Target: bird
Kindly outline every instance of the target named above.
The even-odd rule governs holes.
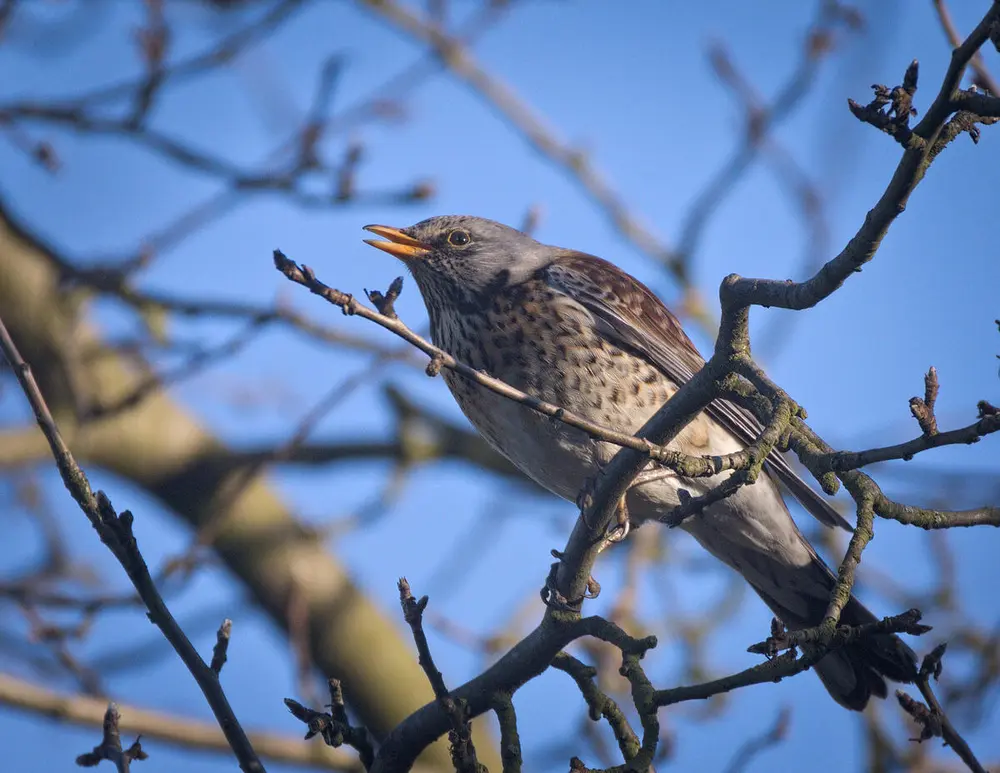
[[[647,286],[606,260],[580,251],[542,244],[526,234],[495,221],[467,215],[436,216],[404,228],[370,224],[363,229],[381,238],[364,241],[402,261],[412,275],[427,308],[432,342],[458,360],[537,398],[616,431],[635,433],[705,362],[677,319]],[[773,451],[756,481],[683,522],[681,528],[722,563],[739,573],[789,631],[815,626],[823,620],[836,577],[794,523],[779,488],[779,481],[823,525],[851,529],[841,515],[795,473],[783,455]],[[478,432],[519,470],[549,491],[573,503],[619,449],[478,385],[453,370],[444,371],[445,382],[462,411]],[[834,700],[848,709],[862,711],[872,696],[887,697],[887,681],[912,682],[916,676],[916,655],[897,635],[879,633],[829,652],[815,664],[815,671]],[[731,402],[718,399],[680,431],[669,447],[693,456],[721,455],[742,450],[757,437],[761,426],[752,414]],[[706,478],[691,479],[668,474],[629,489],[626,502],[629,518],[640,524],[673,510],[685,495],[703,494],[732,474],[728,471]],[[841,615],[841,624],[853,626],[875,622],[877,618],[852,595]]]

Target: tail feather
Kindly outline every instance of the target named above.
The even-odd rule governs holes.
[[[914,651],[896,635],[886,634],[869,637],[841,648],[820,660],[815,667],[818,675],[832,697],[847,708],[860,711],[864,709],[872,695],[886,699],[888,692],[886,679],[897,682],[912,682],[917,675],[917,659]],[[841,624],[855,626],[876,621],[875,616],[856,599],[852,597],[841,615]]]
[[[771,479],[764,477],[682,525],[706,550],[740,574],[788,628],[794,630],[815,626],[822,622],[837,579],[797,528]],[[909,683],[917,677],[916,656],[896,635],[884,634],[867,637],[832,651],[816,663],[815,670],[833,698],[849,709],[863,710],[872,696],[887,697],[886,679]],[[841,623],[852,626],[875,622],[877,618],[852,596],[842,612]],[[640,512],[643,504],[641,498],[632,509],[633,515]]]
[[[917,658],[913,650],[894,634],[881,634],[868,637],[835,650],[819,661],[814,668],[833,699],[850,710],[862,711],[872,696],[886,698],[888,694],[886,679],[897,682],[911,683],[917,676]],[[762,589],[753,584],[757,593],[789,629],[795,630],[820,624],[825,614],[828,599],[811,599],[808,604],[810,618],[806,619],[791,611]],[[855,626],[876,622],[877,618],[853,596],[842,612],[840,620],[842,625]],[[816,561],[826,573],[832,575],[817,556]]]

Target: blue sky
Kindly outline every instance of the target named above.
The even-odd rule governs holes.
[[[708,68],[706,46],[719,40],[761,95],[773,95],[794,68],[813,3],[631,3],[523,1],[474,48],[485,67],[513,87],[563,140],[583,150],[654,233],[672,245],[693,199],[729,155],[742,132],[742,112]],[[972,422],[977,399],[1000,400],[995,188],[1000,132],[987,127],[978,146],[962,136],[939,158],[871,264],[819,308],[803,313],[754,309],[752,322],[760,358],[776,381],[808,409],[812,426],[833,445],[850,449],[899,442],[918,432],[906,405],[932,363],[940,375],[939,421],[948,428]],[[537,238],[610,258],[657,290],[669,304],[679,293],[665,272],[626,242],[572,180],[537,155],[477,94],[443,72],[420,82],[405,98],[406,122],[366,124],[330,140],[334,156],[352,139],[365,143],[360,190],[396,190],[430,178],[437,194],[427,202],[303,211],[270,194],[250,200],[159,258],[141,280],[147,288],[268,303],[276,296],[346,331],[391,344],[387,333],[338,312],[286,282],[270,265],[273,247],[312,266],[328,284],[352,292],[388,285],[400,267],[360,242],[366,222],[406,225],[433,214],[472,213],[517,225],[532,204],[542,207]],[[410,475],[403,498],[372,526],[331,545],[370,594],[395,610],[395,578],[404,573],[435,609],[480,631],[492,630],[529,602],[572,523],[573,506],[522,493],[511,495],[493,478],[457,465],[438,465]],[[153,116],[158,130],[248,167],[262,159],[301,121],[326,56],[343,55],[335,115],[420,57],[421,48],[350,3],[317,2],[224,72],[172,89]],[[892,175],[900,150],[892,141],[849,116],[846,97],[867,103],[872,82],[896,84],[910,59],[921,61],[920,110],[936,92],[950,54],[928,3],[867,2],[868,31],[849,40],[826,62],[813,92],[775,135],[826,193],[832,255],[854,233]],[[141,239],[219,189],[210,178],[178,169],[117,138],[92,138],[35,126],[31,135],[52,141],[64,165],[57,176],[45,174],[9,143],[0,143],[0,191],[13,209],[72,258],[83,262],[126,253]],[[176,397],[233,445],[282,442],[299,416],[336,382],[366,366],[367,357],[324,349],[274,329],[234,359],[174,389]],[[720,769],[744,739],[767,728],[780,704],[794,709],[789,739],[757,764],[798,761],[829,736],[818,770],[862,766],[859,725],[829,700],[813,675],[737,693],[723,719],[699,725],[688,708],[660,712],[678,737],[673,766]],[[740,181],[710,223],[695,259],[693,279],[712,305],[725,274],[802,279],[808,232],[769,165],[759,163]],[[229,694],[246,725],[299,731],[280,702],[296,690],[288,645],[265,618],[245,607],[239,589],[220,571],[208,570],[173,603],[182,618],[208,620],[196,630],[200,647],[209,650],[218,618],[236,616],[236,635],[225,674]],[[16,17],[0,47],[0,100],[70,95],[136,71],[131,32],[141,21],[135,4],[108,1],[85,43],[55,43],[26,17]],[[277,470],[273,482],[304,519],[328,520],[370,501],[386,476],[384,465],[367,463],[323,470]],[[562,675],[550,673],[518,694],[523,738],[539,769],[561,769],[572,748],[556,759],[541,757],[546,739],[573,732],[583,707]],[[97,740],[96,731],[64,728],[17,712],[0,709],[0,744],[17,756],[13,770],[59,769]],[[967,610],[987,628],[1000,621],[995,592],[997,535],[990,530],[949,534]],[[124,700],[207,717],[207,707],[175,659],[107,679]],[[139,516],[138,536],[151,566],[186,547],[189,534],[158,503],[117,479],[95,472],[95,482]],[[927,582],[927,535],[882,522],[864,563],[917,585]],[[645,618],[695,612],[720,594],[725,575],[667,568],[677,592],[665,601],[653,573],[641,586]],[[314,430],[323,439],[385,436],[390,426],[379,390],[371,385],[350,396]],[[727,635],[712,640],[710,662],[722,672],[753,664],[744,647],[766,634],[769,615],[750,595]],[[953,469],[980,481],[997,469],[997,440],[937,451],[909,463],[918,470]],[[53,486],[51,500],[77,551],[117,587],[123,580],[63,491]],[[378,371],[415,400],[461,420],[442,383],[400,365]],[[219,19],[191,2],[169,9],[187,32],[176,40],[175,57],[199,50],[222,28]],[[148,769],[223,770],[231,763],[150,743]],[[479,656],[436,634],[432,642],[451,685],[468,679],[481,664]],[[33,554],[31,524],[14,518],[10,534],[18,555],[0,555],[0,571],[14,571]],[[122,647],[119,617],[102,622],[79,651],[81,658]],[[934,500],[919,474],[889,475],[887,492],[917,503]],[[967,737],[983,759],[1000,757],[995,714]],[[675,642],[665,641],[651,674],[658,685],[670,685],[681,659]],[[221,341],[232,325],[179,322],[171,328],[182,337]],[[423,305],[410,283],[396,308],[414,328],[424,325]],[[963,0],[952,5],[959,28],[969,30],[988,3]],[[131,318],[111,304],[101,304],[95,318],[113,335]],[[70,11],[34,1],[24,13],[52,25]],[[620,575],[612,561],[601,571],[607,594],[592,609],[607,610]],[[0,409],[11,423],[24,414],[5,393]],[[692,543],[679,533],[667,541],[682,555],[694,555]],[[128,638],[156,640],[131,618]],[[515,578],[499,593],[494,580],[501,568]],[[901,611],[870,595],[876,613]],[[7,609],[4,623],[16,628],[18,616]],[[456,16],[474,5],[454,2]],[[455,555],[476,557],[457,568]]]

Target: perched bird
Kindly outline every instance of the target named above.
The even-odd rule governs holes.
[[[580,252],[541,244],[522,232],[492,221],[470,216],[441,216],[401,229],[372,224],[365,229],[385,239],[366,242],[402,260],[412,273],[426,304],[434,343],[465,364],[483,370],[534,397],[555,404],[614,430],[635,433],[705,362],[670,311],[643,284],[605,260]],[[780,480],[811,514],[827,525],[848,527],[841,515],[794,473],[780,453],[773,453],[756,483],[709,507],[682,525],[705,549],[740,574],[790,630],[821,623],[836,578],[796,527],[775,482]],[[489,443],[534,481],[561,497],[575,502],[586,483],[619,449],[494,393],[448,370],[444,378],[463,412]],[[914,652],[895,635],[878,635],[835,650],[817,663],[815,670],[834,699],[849,709],[863,710],[871,695],[887,697],[886,679],[911,682],[916,674]],[[721,455],[741,450],[755,438],[761,426],[751,414],[730,402],[716,401],[678,434],[671,447],[691,455]],[[626,498],[630,517],[638,522],[657,518],[679,504],[678,488],[700,495],[727,478],[729,471],[711,478],[687,479],[672,475],[631,488]],[[843,624],[857,625],[877,620],[859,601],[852,597],[840,617]]]

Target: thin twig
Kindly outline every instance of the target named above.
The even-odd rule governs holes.
[[[109,703],[104,717],[102,741],[89,752],[79,755],[76,759],[76,765],[83,767],[95,767],[103,760],[111,761],[119,773],[128,773],[133,760],[143,761],[149,757],[142,749],[139,738],[127,749],[123,749],[119,728],[120,714],[116,703]]]
[[[374,749],[369,732],[363,727],[351,725],[347,714],[340,680],[332,678],[327,681],[331,697],[330,712],[320,712],[307,707],[292,699],[286,698],[284,702],[289,711],[298,719],[307,725],[306,740],[316,735],[320,735],[328,746],[336,748],[346,744],[357,750],[360,762],[364,770],[369,770],[374,761]]]
[[[930,684],[931,679],[938,679],[942,670],[942,658],[947,647],[943,643],[930,652],[924,659],[915,683],[925,700],[926,705],[914,700],[901,691],[897,691],[897,698],[903,708],[921,727],[921,736],[914,740],[923,741],[935,736],[943,737],[946,745],[951,747],[973,773],[987,773],[965,740],[957,731],[939,702]]]
[[[405,619],[410,627],[418,652],[419,663],[428,678],[438,703],[450,719],[449,743],[452,760],[457,773],[486,773],[486,768],[479,763],[471,735],[471,724],[465,701],[453,697],[446,687],[443,676],[434,663],[423,627],[422,616],[428,602],[427,595],[415,600],[406,578],[400,578],[398,582],[399,596]]]
[[[739,748],[730,763],[725,769],[725,773],[742,773],[760,753],[782,742],[787,736],[791,718],[791,713],[788,707],[784,706],[779,711],[771,727],[759,736],[750,739]]]

